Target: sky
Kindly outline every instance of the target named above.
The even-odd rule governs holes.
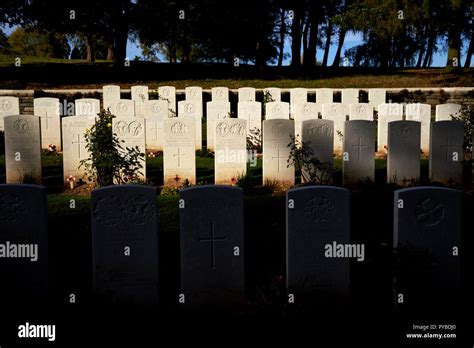
[[[362,34],[349,32],[346,36],[342,50],[341,57],[344,57],[344,52],[346,50],[363,43]],[[129,39],[127,43],[127,58],[132,60],[137,56],[143,59],[142,52],[138,42],[135,42]],[[432,67],[443,67],[446,65],[447,53],[442,51],[434,54],[433,58]],[[332,38],[335,42],[331,44],[329,54],[328,64],[332,64],[337,48],[337,37]],[[465,44],[462,51],[461,67],[463,65],[466,58],[467,44]],[[319,48],[316,55],[319,62],[323,60],[324,49]],[[288,38],[285,43],[285,52],[290,52],[291,48],[291,40]],[[3,27],[3,31],[9,36],[15,27]],[[291,57],[284,59],[284,65],[290,65]],[[160,61],[166,61],[163,56],[159,57]],[[343,58],[341,58],[341,64],[345,63],[344,62]],[[471,64],[473,67],[474,59]]]
[[[344,51],[363,43],[362,34],[349,32],[346,35],[341,55],[341,64],[343,63]],[[127,57],[131,60],[137,56],[142,58],[142,53],[138,44],[128,39],[127,48]],[[446,67],[447,52],[436,52],[433,57],[432,67]],[[337,48],[337,37],[333,37],[334,43],[331,44],[329,54],[328,64],[332,64]],[[285,45],[284,51],[289,53],[291,50],[291,39],[287,38]],[[324,50],[320,48],[317,51],[317,61],[321,62],[324,54]],[[467,44],[465,44],[462,51],[462,57],[461,62],[463,67],[467,49]],[[289,65],[291,61],[291,57],[284,59],[284,65]],[[164,57],[159,57],[160,61],[166,61]],[[474,61],[472,61],[471,66],[473,66]]]

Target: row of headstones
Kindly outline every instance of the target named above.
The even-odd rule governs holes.
[[[93,282],[96,291],[105,294],[105,299],[114,302],[154,304],[158,298],[158,221],[155,188],[132,185],[106,187],[92,191]],[[180,190],[179,204],[180,224],[181,293],[179,297],[180,303],[190,304],[209,301],[229,301],[244,297],[244,245],[243,192],[240,188],[221,186],[203,186]],[[363,262],[366,255],[365,244],[353,244],[350,228],[350,192],[346,189],[328,186],[310,186],[289,190],[286,195],[286,221],[287,287],[295,304],[306,296],[317,295],[319,290],[346,294],[350,287],[351,259]],[[400,252],[398,262],[404,264],[402,249],[409,248],[413,254],[436,260],[430,275],[431,284],[423,284],[428,292],[444,289],[458,289],[460,284],[461,212],[461,191],[435,187],[419,187],[394,191],[394,210],[393,247]],[[4,286],[22,286],[37,293],[47,292],[48,236],[45,187],[32,185],[0,185],[0,228],[1,274],[15,274],[16,285],[4,283]],[[28,246],[37,246],[36,262],[28,261]],[[408,288],[396,288],[397,295],[401,292],[407,301],[411,295]],[[21,248],[24,258],[12,252]]]
[[[41,128],[38,116],[5,116],[5,146],[7,183],[20,183],[25,175],[41,176]],[[195,122],[193,118],[178,118],[164,119],[164,138],[163,157],[164,185],[169,186],[181,186],[185,182],[196,184]],[[255,154],[247,151],[247,120],[227,118],[217,121],[213,129],[215,141],[215,183],[231,185],[247,173],[247,161],[256,162]],[[387,181],[403,185],[418,181],[420,174],[421,123],[417,121],[393,121],[388,123],[388,142]],[[375,170],[375,126],[373,120],[344,121],[342,142],[343,184],[351,184],[374,180]],[[431,126],[430,179],[440,183],[458,184],[462,182],[462,171],[464,127],[461,121],[437,121]],[[292,187],[295,182],[295,168],[288,160],[292,151],[288,145],[295,133],[295,124],[293,120],[274,119],[263,121],[263,183],[276,182],[283,187]],[[331,182],[333,162],[333,145],[337,136],[333,120],[316,119],[303,121],[301,140],[312,153],[311,157],[320,163],[308,163],[302,173],[302,182],[311,181],[317,176],[324,182]],[[89,157],[84,138],[85,129],[92,126],[93,119],[77,117],[68,117],[63,120],[64,149],[63,154],[64,179],[65,183],[85,178],[85,170],[79,167],[81,161]],[[113,119],[113,127],[124,142],[124,147],[138,147],[145,153],[145,137],[134,136],[144,130],[139,121],[127,122],[122,118]],[[146,162],[143,156],[142,178],[146,179]]]
[[[342,94],[342,103],[333,103],[332,89],[320,89],[316,91],[318,98],[316,103],[307,103],[307,89],[295,88],[290,91],[291,103],[280,102],[281,91],[275,88],[269,88],[269,94],[278,101],[265,103],[265,119],[295,119],[296,135],[300,135],[303,120],[322,118],[334,120],[336,132],[342,132],[343,124],[347,117],[351,120],[359,119],[374,120],[373,109],[378,107],[378,152],[383,152],[387,142],[387,123],[394,120],[403,120],[404,108],[402,104],[385,104],[385,90],[369,90],[369,103],[358,103],[358,89],[343,89]],[[176,96],[174,87],[159,87],[159,100],[149,100],[148,86],[132,86],[132,100],[121,99],[119,86],[103,86],[103,108],[108,109],[117,117],[127,119],[130,123],[130,118],[139,117],[135,120],[141,122],[146,119],[148,125],[144,130],[147,149],[151,151],[161,151],[163,146],[162,123],[165,118],[176,116],[190,116],[195,118],[196,149],[202,149],[202,125],[203,110],[202,87],[186,87],[186,100],[178,102],[178,113],[176,113]],[[57,150],[61,150],[61,140],[60,101],[56,98],[34,98],[34,114],[41,117],[42,135],[42,147],[46,149],[51,143]],[[215,121],[230,116],[230,104],[228,100],[228,89],[224,87],[212,88],[212,101],[207,103],[207,150],[214,150],[213,126]],[[261,131],[262,113],[261,103],[255,101],[255,88],[241,88],[239,92],[238,117],[248,121],[248,134]],[[407,104],[405,113],[407,120],[416,120],[422,122],[422,136],[421,147],[424,153],[429,153],[429,138],[431,118],[431,106],[427,104]],[[96,99],[80,99],[75,101],[75,115],[86,116],[96,116],[100,111],[100,101]],[[0,97],[0,131],[3,130],[3,116],[19,114],[18,97]],[[457,104],[445,104],[436,106],[436,120],[448,120],[460,110],[461,106]],[[342,145],[338,138],[335,138],[335,152],[339,151]],[[123,124],[122,131],[127,131],[127,127]]]

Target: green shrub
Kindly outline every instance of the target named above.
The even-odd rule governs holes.
[[[125,148],[121,145],[124,141],[120,141],[117,134],[113,133],[112,126],[112,119],[115,118],[108,110],[101,110],[100,114],[95,119],[95,123],[91,128],[87,130],[85,135],[86,147],[90,154],[88,158],[80,162],[80,167],[84,167],[87,173],[89,180],[94,181],[98,187],[111,185],[115,182],[119,184],[135,182],[139,182],[139,176],[143,173],[140,171],[144,166],[140,163],[145,159],[145,154],[140,152],[138,146]]]

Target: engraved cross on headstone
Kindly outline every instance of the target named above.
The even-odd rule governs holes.
[[[183,156],[184,156],[186,155],[180,152],[180,148],[178,148],[178,153],[173,155],[173,157],[177,157],[178,161],[178,166],[180,169],[181,160],[179,159]]]
[[[450,158],[452,158],[452,152],[450,155],[449,150],[450,149],[454,149],[457,147],[454,145],[450,145],[450,140],[449,135],[446,140],[446,145],[441,145],[440,147],[445,150],[446,157],[446,162],[450,162]]]
[[[80,134],[77,134],[77,142],[73,141],[72,144],[77,144],[78,146],[78,157],[81,158],[81,146],[82,144],[86,144],[87,143],[81,140],[83,140]]]
[[[277,156],[272,156],[272,160],[275,159],[277,159],[278,168],[277,172],[279,173],[280,165],[280,159],[287,159],[287,157],[280,157],[280,149],[278,149]]]
[[[215,258],[215,243],[224,241],[227,239],[224,237],[215,237],[215,233],[214,224],[215,223],[211,222],[211,234],[210,238],[199,238],[199,242],[209,242],[211,247],[211,266],[214,270],[215,268],[215,263],[216,265]]]
[[[46,129],[49,129],[49,124],[48,119],[53,117],[49,116],[47,108],[45,111],[45,115],[40,118],[43,120],[43,118],[46,126]]]
[[[148,118],[147,122],[153,122],[153,128],[152,126],[151,130],[155,135],[155,140],[157,140],[159,138],[158,133],[159,128],[158,125],[158,121],[150,121]]]
[[[358,161],[362,160],[361,159],[361,153],[362,147],[367,147],[367,145],[362,144],[362,140],[360,136],[359,139],[359,143],[351,146],[354,147],[358,148]]]

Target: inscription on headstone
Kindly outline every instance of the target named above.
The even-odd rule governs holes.
[[[81,99],[76,99],[75,102],[75,115],[78,116],[98,116],[96,115],[100,113],[100,100],[98,99],[88,98],[85,98]]]
[[[130,117],[114,118],[112,121],[113,132],[118,136],[119,140],[124,142],[120,143],[124,150],[127,148],[137,148],[141,153],[145,154],[145,132],[146,130],[145,119],[137,117]],[[136,173],[137,178],[146,179],[146,157],[142,155],[140,161],[142,168],[136,170],[135,175]]]
[[[215,184],[220,184],[235,185],[239,177],[246,175],[247,163],[246,140],[247,133],[245,120],[232,118],[227,118],[216,120],[214,124],[215,142]]]
[[[446,311],[458,311],[461,283],[461,257],[459,253],[463,250],[461,243],[461,204],[462,196],[460,191],[437,187],[418,187],[394,191],[394,247],[397,253],[397,274],[395,290],[397,297],[403,295],[403,303],[396,302],[400,310],[413,310],[419,313],[425,313],[432,311],[438,314]]]
[[[56,151],[61,151],[61,132],[60,109],[60,103],[58,98],[34,98],[34,113],[36,116],[40,116],[41,124],[41,141],[43,149],[47,149],[50,144],[56,146]]]
[[[213,101],[207,103],[207,118],[206,122],[207,148],[210,151],[214,151],[215,147],[215,141],[214,137],[216,121],[231,117],[230,116],[230,103],[226,101]]]
[[[76,182],[80,180],[87,181],[85,169],[84,167],[80,167],[80,161],[87,159],[90,155],[86,148],[85,134],[87,129],[90,129],[94,124],[94,117],[84,116],[69,116],[62,119],[63,151],[63,167],[64,181],[65,183],[70,182],[70,176],[72,176]]]
[[[196,180],[195,145],[195,133],[194,129],[195,123],[193,118],[189,117],[180,117],[176,118],[171,118],[164,120],[164,136],[163,157],[164,185],[179,187],[186,183],[195,184]]]
[[[186,300],[185,305],[223,305],[243,302],[244,296],[244,254],[243,192],[241,188],[215,185],[211,186],[199,186],[180,190],[180,198],[183,206],[180,210],[181,275],[181,288]]]
[[[330,183],[332,178],[333,168],[333,162],[334,124],[332,120],[314,119],[312,120],[306,120],[302,122],[303,126],[302,138],[302,142],[312,151],[313,163],[311,163],[309,168],[302,168],[302,183],[308,182],[315,178],[321,183]]]
[[[4,248],[4,254],[0,262],[0,274],[2,281],[2,285],[0,289],[0,301],[5,314],[5,307],[12,306],[16,310],[26,303],[35,306],[39,305],[38,301],[44,301],[48,293],[48,238],[46,188],[41,186],[24,184],[19,185],[9,184],[0,186],[0,243]],[[39,128],[39,120],[36,116],[36,126]],[[15,118],[24,116],[8,116]],[[9,122],[7,117],[7,128]]]
[[[33,178],[39,182],[41,179],[41,137],[40,118],[37,116],[23,115],[18,115],[14,116],[7,116],[4,118],[5,126],[5,149],[6,183],[19,183],[29,178]]]
[[[276,119],[274,120],[265,120],[263,123],[263,178],[264,184],[269,183],[276,182],[283,188],[287,188],[294,185],[295,175],[295,170],[293,165],[288,166],[288,160],[290,153],[288,146],[291,140],[291,136],[294,136],[294,120],[289,120]]]
[[[289,103],[283,102],[270,102],[265,104],[265,118],[266,120],[277,119],[289,119]]]
[[[177,116],[176,109],[176,91],[175,87],[171,86],[160,86],[158,89],[158,96],[160,100],[166,100],[168,103],[169,117],[175,117]]]
[[[378,114],[377,147],[377,153],[386,153],[388,144],[387,138],[388,136],[388,126],[389,122],[402,120],[403,116],[403,105],[395,103],[391,103],[387,104],[380,104],[378,107]]]
[[[4,123],[3,119],[5,116],[18,115],[20,114],[19,105],[19,98],[15,97],[5,96],[0,96],[0,132],[5,130],[4,129]]]
[[[431,142],[430,146],[429,171],[431,180],[435,182],[440,182],[446,184],[462,184],[462,172],[464,126],[462,122],[458,121],[437,121],[432,124],[430,140]]]
[[[103,296],[103,301],[109,303],[133,305],[156,305],[158,301],[158,228],[156,202],[156,188],[136,185],[119,185],[92,190],[92,225],[93,265],[94,287],[97,293]]]
[[[334,123],[334,153],[338,155],[342,154],[342,143],[344,127],[345,118],[343,105],[340,103],[332,103],[328,104],[322,104],[322,118],[325,119],[332,120]]]
[[[202,149],[202,105],[199,109],[199,102],[189,101],[185,100],[187,101],[182,101],[178,102],[178,117],[192,117],[195,123],[194,127],[195,135],[195,146],[196,150]]]
[[[350,192],[346,189],[327,186],[313,186],[288,190],[286,195],[287,213],[286,239],[287,243],[287,285],[288,293],[294,295],[294,302],[297,307],[309,304],[319,304],[328,305],[327,301],[333,301],[331,307],[348,299],[350,286],[350,258],[331,257],[327,253],[327,245],[346,245],[350,243],[350,201]]]
[[[388,146],[387,169],[387,182],[392,182],[404,186],[415,183],[419,179],[420,173],[420,133],[421,131],[420,122],[416,121],[393,121],[388,124]]]
[[[375,169],[375,127],[373,121],[359,120],[345,121],[344,139],[343,166],[343,184],[349,184],[368,181],[374,181]]]

